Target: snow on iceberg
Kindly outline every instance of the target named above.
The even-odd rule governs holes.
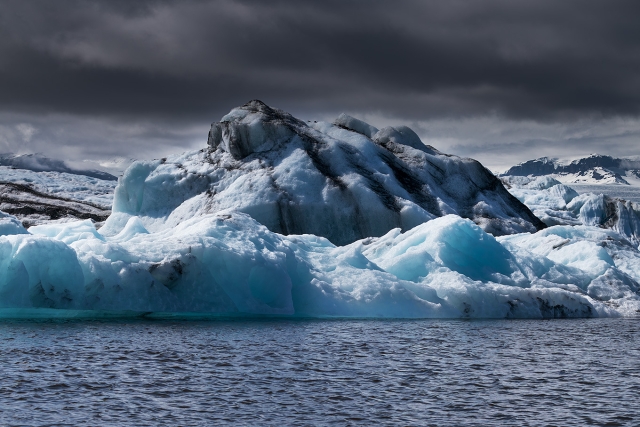
[[[160,160],[134,163],[123,175],[115,191],[112,217],[107,221],[104,232],[110,235],[120,232],[129,217],[136,216],[150,232],[177,225],[186,219],[199,215],[236,211],[245,212],[272,231],[283,234],[312,234],[325,237],[335,244],[344,245],[366,237],[383,235],[395,227],[406,231],[428,220],[448,214],[456,214],[471,219],[486,231],[498,235],[542,229],[545,225],[504,188],[500,181],[477,161],[444,154],[422,143],[416,133],[404,126],[390,127],[379,130],[361,121],[342,114],[334,123],[301,121],[285,112],[271,108],[259,101],[254,101],[234,109],[211,127],[208,140],[209,148]]]
[[[133,163],[119,180],[114,197],[113,212],[98,231],[91,220],[38,225],[25,230],[16,218],[0,214],[0,315],[39,310],[49,316],[52,310],[153,313],[195,313],[248,316],[443,318],[530,318],[632,316],[640,314],[640,251],[624,234],[594,226],[545,226],[528,208],[505,190],[500,181],[476,161],[449,156],[423,144],[412,130],[403,126],[379,129],[344,114],[333,123],[304,123],[283,112],[255,101],[233,110],[210,129],[209,148],[164,159]],[[582,212],[591,219],[600,206],[553,181],[541,179],[520,195],[582,224]]]
[[[0,235],[0,307],[6,309],[60,308],[75,310],[129,310],[137,312],[194,312],[227,315],[247,315],[432,318],[537,318],[635,315],[640,308],[637,266],[640,261],[639,252],[614,232],[590,227],[555,227],[536,233],[495,238],[467,219],[449,215],[421,224],[405,233],[397,228],[378,238],[368,238],[338,247],[325,238],[312,235],[283,235],[272,232],[244,213],[226,213],[199,216],[151,233],[137,217],[130,217],[118,235],[105,236],[88,221],[30,227],[29,233]],[[579,251],[561,249],[579,244]]]

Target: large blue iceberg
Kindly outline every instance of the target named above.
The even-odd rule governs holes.
[[[312,235],[283,235],[272,232],[244,213],[207,214],[151,233],[136,216],[130,217],[119,233],[108,237],[96,230],[91,221],[30,227],[28,234],[9,218],[3,218],[0,226],[5,235],[0,237],[0,307],[5,308],[53,308],[77,310],[128,310],[138,312],[191,312],[252,315],[443,318],[533,318],[637,315],[639,308],[640,252],[616,232],[593,227],[554,226],[534,234],[520,234],[495,238],[468,219],[450,215],[429,221],[403,233],[396,228],[380,238],[367,238],[344,246],[336,246],[324,238]]]
[[[445,155],[425,145],[406,127],[379,129],[344,115],[334,123],[301,124],[288,116],[281,116],[256,103],[236,110],[211,129],[210,148],[159,160],[134,163],[121,177],[115,190],[112,214],[98,230],[92,220],[36,225],[26,230],[14,216],[0,215],[0,314],[53,310],[143,313],[204,313],[212,315],[389,318],[531,318],[637,316],[640,312],[640,255],[636,240],[623,233],[577,220],[564,206],[577,196],[564,187],[539,193],[543,205],[557,200],[556,216],[566,215],[566,224],[547,227],[476,162]],[[535,197],[533,186],[519,197]],[[319,232],[303,235],[305,227]]]

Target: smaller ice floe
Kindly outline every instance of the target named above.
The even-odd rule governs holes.
[[[587,225],[611,229],[619,233],[637,246],[640,242],[640,204],[601,194],[588,193],[579,195],[575,190],[551,177],[545,176],[534,178],[519,176],[507,176],[500,178],[512,194],[533,211],[533,213],[549,226],[558,225]]]
[[[571,268],[577,268],[586,275],[587,281],[575,283],[595,300],[604,301],[626,315],[637,315],[637,301],[638,296],[640,276],[640,252],[627,238],[612,230],[586,226],[554,226],[532,235],[524,234],[500,237],[499,240],[504,246],[515,250],[514,245],[534,254],[541,255],[548,259]]]
[[[21,222],[14,216],[1,211],[0,212],[0,236],[12,235],[19,234],[28,234],[27,230],[23,226]]]
[[[593,227],[556,226],[535,233],[494,238],[471,221],[452,214],[434,219],[404,232],[397,228],[380,237],[363,239],[338,247],[325,238],[312,235],[283,235],[273,232],[243,213],[229,212],[194,217],[172,227],[148,230],[136,216],[117,216],[119,234],[105,235],[89,221],[31,227],[28,233],[0,236],[0,307],[12,310],[41,308],[145,312],[212,313],[243,316],[264,315],[317,317],[424,318],[527,318],[633,316],[640,310],[638,288],[640,257],[638,250],[616,232]]]

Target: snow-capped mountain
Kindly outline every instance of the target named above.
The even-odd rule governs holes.
[[[115,192],[114,215],[106,225],[105,232],[113,224],[124,224],[127,217],[137,216],[150,231],[167,224],[177,224],[192,216],[218,212],[235,211],[247,213],[272,231],[283,234],[312,234],[325,237],[337,244],[346,244],[362,238],[383,235],[393,228],[408,230],[426,221],[448,214],[455,214],[471,219],[487,232],[497,235],[540,230],[545,225],[505,189],[500,181],[477,161],[444,154],[432,147],[423,144],[412,130],[404,126],[379,129],[343,114],[334,123],[302,121],[283,111],[271,108],[260,101],[252,101],[241,107],[236,108],[211,127],[208,140],[209,148],[162,160],[134,163],[124,174]]]
[[[109,173],[100,170],[92,169],[78,169],[70,167],[63,161],[49,158],[39,153],[31,154],[16,155],[11,153],[0,154],[0,166],[5,166],[38,172],[61,172],[70,174],[81,175],[106,180],[117,181],[117,177]]]
[[[563,183],[586,184],[616,184],[640,186],[640,160],[627,158],[614,158],[610,156],[594,154],[587,157],[567,162],[554,158],[544,157],[524,162],[512,167],[500,176],[527,176],[534,177],[548,175]]]

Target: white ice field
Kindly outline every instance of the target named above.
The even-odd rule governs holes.
[[[113,192],[117,183],[116,181],[106,180],[83,175],[51,171],[52,172],[35,171],[5,166],[0,166],[0,181],[29,185],[36,190],[56,196],[76,200],[93,203],[97,205],[107,207],[111,206],[113,199]]]

